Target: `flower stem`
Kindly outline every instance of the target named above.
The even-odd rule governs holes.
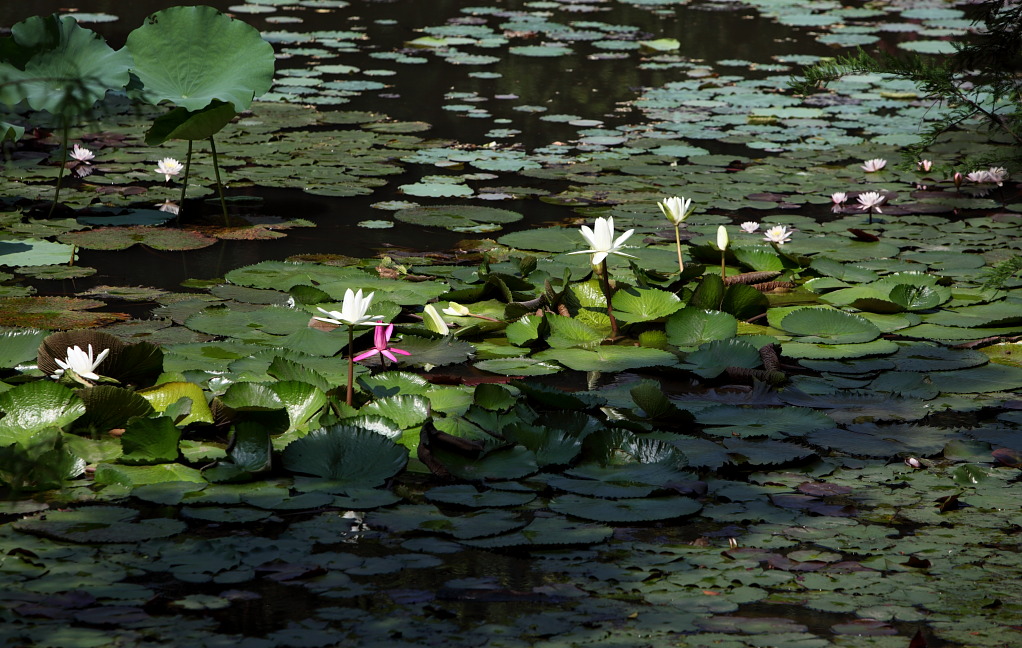
[[[213,137],[210,135],[209,140],[214,164],[214,168],[218,191],[225,225],[229,225],[227,210],[218,162],[218,158]]]
[[[726,277],[726,269],[725,258],[726,254],[725,250],[721,250],[721,280],[723,281]]]
[[[680,236],[679,225],[675,225],[676,247],[679,266],[679,274],[682,274],[684,271],[684,266],[683,262],[681,246],[680,241]]]
[[[353,405],[353,388],[354,366],[353,333],[354,327],[349,325],[348,328],[348,370],[346,396],[346,402],[349,407]]]
[[[190,166],[193,148],[193,140],[188,140],[188,146],[185,164],[184,174],[182,182],[181,195],[179,202],[178,219],[178,223],[180,226],[181,212],[183,211],[190,170]]]
[[[60,151],[60,162],[58,176],[56,183],[54,198],[47,217],[52,217],[52,216],[59,201],[59,197],[61,189],[62,181],[66,165],[67,148],[69,129],[66,117],[62,119],[62,139]]]
[[[609,271],[606,258],[601,263],[600,269],[601,281],[601,286],[606,300],[607,312],[611,326],[611,338],[615,338],[619,337],[619,329],[617,321],[613,313],[612,302],[612,296],[613,292],[610,285]]]

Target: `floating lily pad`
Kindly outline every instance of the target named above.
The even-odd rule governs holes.
[[[135,227],[109,227],[78,232],[70,232],[58,238],[63,242],[83,248],[95,250],[124,250],[136,244],[141,244],[159,250],[192,250],[204,248],[216,243],[216,239],[191,231],[163,228]]]

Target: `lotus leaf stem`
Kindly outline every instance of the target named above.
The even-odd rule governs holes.
[[[53,201],[49,210],[48,217],[52,217],[59,200],[63,176],[66,164],[67,151],[67,147],[69,136],[69,128],[66,116],[61,120],[62,124],[62,138],[60,152],[60,162]]]
[[[210,135],[209,139],[214,166],[216,181],[225,225],[229,225],[229,221],[222,182],[218,162],[218,158],[215,146],[214,138]]]
[[[188,139],[188,143],[183,180],[182,179],[181,196],[179,201],[178,222],[180,225],[181,212],[184,208],[184,203],[187,189],[190,170],[190,165],[192,157],[193,147],[193,140]]]

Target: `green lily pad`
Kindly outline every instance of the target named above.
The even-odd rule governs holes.
[[[77,543],[129,543],[173,536],[185,530],[188,526],[182,521],[165,518],[138,519],[139,512],[131,508],[108,506],[88,506],[72,510],[51,512],[19,520],[14,526],[20,531]]]
[[[593,371],[616,372],[639,368],[655,366],[669,366],[677,363],[677,358],[674,354],[656,349],[640,347],[600,346],[592,350],[572,348],[568,349],[551,349],[535,354],[534,358],[541,361],[554,361],[576,371]]]
[[[408,457],[407,450],[383,436],[370,431],[343,425],[335,425],[314,431],[308,435],[294,441],[285,448],[282,459],[285,468],[294,472],[311,475],[349,486],[362,488],[379,486],[403,469]]]

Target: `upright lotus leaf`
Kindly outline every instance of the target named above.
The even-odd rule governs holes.
[[[31,360],[35,357],[37,347],[46,335],[44,331],[33,329],[9,329],[0,331],[0,369],[13,368],[20,364]]]
[[[62,385],[47,380],[26,383],[0,394],[0,411],[5,414],[0,420],[0,447],[15,444],[26,445],[30,443],[35,435],[45,430],[53,428],[61,428],[76,420],[85,413],[85,405],[73,391]]]
[[[193,111],[181,107],[176,108],[154,120],[153,124],[146,133],[145,140],[147,144],[155,146],[172,139],[195,140],[207,139],[216,134],[237,115],[233,104],[219,101],[215,101],[204,108]]]
[[[0,64],[0,100],[11,106],[24,100],[30,108],[71,119],[86,112],[110,90],[120,90],[128,83],[132,57],[125,48],[116,52],[96,33],[79,25],[72,15],[33,16],[15,25],[9,38],[0,49],[4,59]]]
[[[126,46],[135,60],[134,72],[143,84],[145,98],[154,104],[166,101],[190,111],[202,110],[216,100],[232,104],[235,112],[247,110],[255,97],[270,89],[274,70],[274,55],[272,46],[262,39],[258,31],[244,22],[233,19],[211,7],[205,6],[184,6],[165,9],[150,16],[143,24],[128,35]]]
[[[142,397],[149,401],[155,410],[162,413],[170,408],[180,400],[186,398],[191,401],[189,412],[182,420],[176,421],[177,425],[184,426],[194,422],[213,423],[213,417],[206,400],[204,392],[199,385],[189,382],[170,382],[142,390],[138,392]]]

